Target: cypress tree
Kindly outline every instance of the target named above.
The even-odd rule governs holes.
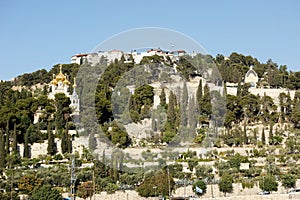
[[[68,144],[67,142],[68,146],[68,153],[72,153],[72,140],[69,134],[68,133],[67,131],[68,140]]]
[[[257,132],[258,131],[254,130],[254,133],[253,138],[254,136],[253,144],[256,145],[257,143]]]
[[[16,126],[16,122],[14,122],[13,138],[12,151],[13,153],[18,154],[17,143],[17,133]]]
[[[0,171],[3,168],[5,168],[6,162],[6,157],[5,142],[5,138],[3,133],[1,129],[0,130]]]
[[[244,141],[243,140],[244,144],[248,144],[247,131],[246,121],[245,119],[244,126],[243,135],[243,139]]]
[[[170,91],[169,100],[168,108],[167,113],[167,121],[173,130],[175,127],[176,118],[175,107],[175,100],[174,95],[172,91]]]
[[[69,147],[68,141],[69,143],[68,138],[68,134],[66,130],[62,130],[61,133],[62,131],[61,136],[62,134],[61,141],[61,150],[63,154],[66,153],[68,153],[68,145]]]
[[[166,96],[164,88],[163,87],[160,96],[159,94],[160,101],[160,105],[164,108],[166,109],[167,105],[166,100]]]
[[[266,143],[265,138],[265,134],[264,127],[262,131],[262,135],[261,139],[263,144],[265,145]]]
[[[198,117],[199,117],[198,114],[197,108],[196,104],[195,99],[194,97],[191,97],[189,101],[188,110],[188,124],[190,128],[195,129],[197,127]]]
[[[202,98],[203,94],[202,87],[202,79],[200,79],[198,87],[196,93],[196,100],[199,106],[200,106],[200,105]]]
[[[24,148],[23,157],[26,158],[30,158],[29,142],[29,133],[30,129],[28,128],[25,134],[24,141]]]
[[[9,125],[9,121],[7,121],[6,128],[6,132],[5,143],[6,151],[6,155],[9,155],[10,153],[10,136]]]
[[[94,138],[94,133],[93,132],[89,135],[89,139],[88,142],[89,148],[91,152],[95,150],[97,146],[97,142],[95,136]]]
[[[202,108],[200,113],[209,116],[212,114],[212,107],[211,100],[210,91],[208,86],[207,83],[204,87],[204,93],[202,99],[202,103],[201,108]]]
[[[106,158],[105,149],[103,150],[102,159],[102,163],[105,164],[106,160]]]
[[[273,145],[273,124],[270,125],[269,138],[269,145]]]
[[[223,97],[226,97],[227,95],[227,87],[226,82],[224,82],[223,95]]]
[[[151,126],[153,131],[156,132],[157,130],[157,125],[155,117],[155,115],[156,114],[152,113],[152,119]]]
[[[180,116],[181,124],[180,122],[181,126],[182,126],[186,127],[187,125],[187,113],[188,97],[188,92],[186,82],[184,82],[183,90],[181,99],[180,110],[181,114]]]
[[[48,155],[55,155],[57,152],[57,146],[55,142],[55,138],[51,127],[52,127],[51,123],[49,122],[47,127],[48,141],[47,151]]]

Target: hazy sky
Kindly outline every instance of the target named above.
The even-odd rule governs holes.
[[[72,55],[91,51],[100,43],[111,36],[120,32],[135,28],[148,27],[159,27],[172,29],[184,33],[195,40],[210,54],[214,56],[218,53],[229,56],[231,52],[236,52],[257,57],[260,61],[265,62],[270,58],[280,65],[286,64],[291,70],[300,70],[300,1],[253,0],[245,1],[234,0],[222,1],[199,0],[189,1],[161,1],[157,0],[145,1],[138,0],[116,1],[83,1],[69,0],[59,1],[55,0],[47,1],[30,1],[0,0],[0,79],[8,80],[18,75],[44,68],[49,69],[56,63],[69,63]]]

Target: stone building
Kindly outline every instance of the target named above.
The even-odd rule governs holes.
[[[253,69],[253,67],[252,65],[246,74],[244,79],[244,83],[250,83],[251,87],[255,87],[254,88],[256,87],[259,80],[259,78],[257,74]]]

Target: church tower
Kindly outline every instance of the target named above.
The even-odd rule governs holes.
[[[74,78],[73,91],[72,95],[70,97],[71,103],[70,105],[73,109],[73,115],[79,115],[80,107],[80,101],[78,95],[76,91],[77,86],[76,83],[76,78]]]

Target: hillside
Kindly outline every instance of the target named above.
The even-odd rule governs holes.
[[[68,167],[72,159],[72,155],[76,156],[77,178],[76,187],[79,196],[91,195],[93,191],[91,182],[95,183],[96,192],[106,191],[111,194],[117,190],[134,189],[143,197],[161,195],[166,196],[176,188],[198,186],[205,191],[211,184],[225,194],[235,191],[238,185],[243,185],[238,195],[247,195],[247,190],[253,188],[276,192],[280,183],[280,192],[300,186],[295,182],[299,179],[300,165],[299,161],[300,143],[300,72],[287,71],[287,66],[275,64],[272,60],[262,63],[254,58],[233,52],[228,58],[218,54],[215,58],[209,55],[185,55],[174,58],[156,55],[144,57],[137,63],[129,56],[123,56],[110,62],[72,64],[55,65],[50,71],[40,70],[17,77],[12,81],[0,83],[0,166],[2,174],[0,185],[7,193],[12,190],[11,184],[18,189],[19,193],[31,194],[26,185],[29,179],[32,188],[45,184],[54,185],[62,190],[70,186]],[[74,110],[73,95],[77,95],[80,100],[80,112]],[[61,85],[63,92],[55,92]],[[83,190],[89,190],[90,194],[83,194]],[[227,187],[234,183],[235,187]]]

